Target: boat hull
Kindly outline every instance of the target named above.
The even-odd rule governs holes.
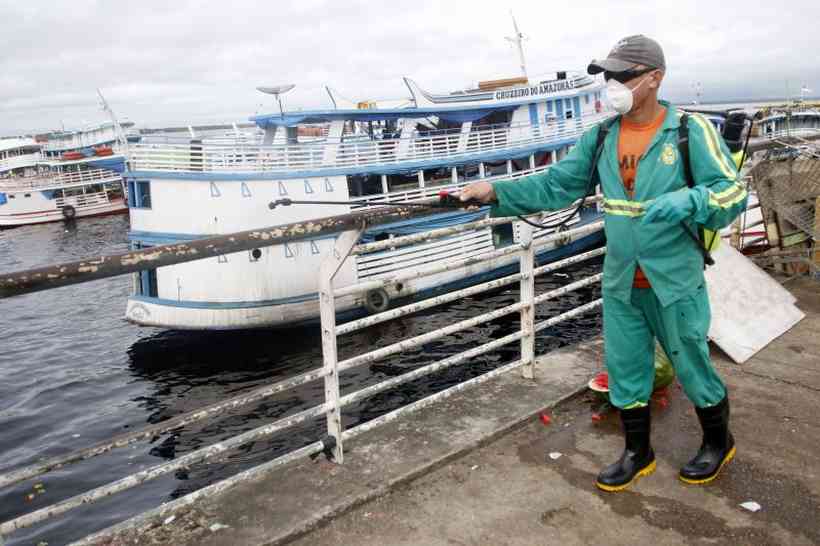
[[[314,293],[275,301],[246,303],[194,302],[180,302],[142,296],[133,296],[129,298],[125,315],[126,320],[139,325],[181,330],[225,330],[292,327],[317,322],[319,315],[318,296]],[[391,295],[390,308],[413,301],[446,293],[513,273],[518,270],[518,257],[506,257],[485,262],[479,266],[465,267],[404,283],[400,293]],[[562,246],[548,244],[535,255],[539,264],[549,263],[587,250],[603,244],[603,230],[583,237]],[[370,314],[364,309],[362,297],[345,297],[337,300],[337,312],[339,320],[347,320]]]
[[[34,206],[32,210],[23,207],[7,210],[0,209],[0,228],[8,228],[26,225],[40,224],[65,221],[66,217],[61,209],[52,204],[52,208]],[[120,198],[105,202],[74,206],[75,214],[74,219],[126,213],[128,209],[126,201]]]

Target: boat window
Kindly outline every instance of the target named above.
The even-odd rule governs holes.
[[[135,181],[133,180],[128,180],[128,204],[130,208],[151,208],[151,192],[150,181],[144,180]]]
[[[497,111],[474,122],[471,128],[472,131],[483,130],[491,128],[503,128],[509,126],[512,116],[512,111]]]
[[[586,106],[590,104],[590,96],[589,94],[585,94],[584,97]]]
[[[137,191],[136,200],[138,208],[151,208],[151,192],[150,181],[136,181]]]
[[[92,184],[94,185],[87,186],[86,189],[86,193],[99,193],[103,191],[102,185],[98,184]]]
[[[16,197],[16,195],[14,194],[9,194],[8,197],[10,199],[15,199]]]
[[[514,241],[513,231],[513,227],[511,223],[508,223],[492,226],[492,237],[494,248],[503,248],[512,245]]]
[[[439,167],[441,168],[425,169],[423,172],[424,179],[426,187],[451,184],[452,182],[452,173],[450,167]]]
[[[508,174],[507,169],[507,164],[505,159],[501,161],[491,162],[484,162],[485,168],[485,175],[486,177],[503,175]]]
[[[152,270],[142,271],[138,274],[138,281],[137,292],[139,295],[157,298],[158,296],[158,290],[156,269],[150,269]]]
[[[81,187],[74,187],[70,188],[67,188],[63,190],[64,197],[71,197],[83,195],[83,192]]]
[[[128,196],[128,208],[136,208],[136,198],[135,200],[136,192],[135,181],[131,180],[127,180]]]
[[[535,154],[535,163],[536,167],[548,165],[551,163],[551,156],[550,152],[539,152]]]
[[[473,164],[471,165],[461,165],[456,168],[457,176],[458,181],[463,181],[475,179],[479,178],[480,174],[480,169],[479,164]]]
[[[531,169],[530,168],[530,156],[526,155],[511,159],[513,170],[513,172],[519,172]]]
[[[30,198],[31,196],[31,194],[29,193],[27,193],[25,194],[24,195],[25,198]]]
[[[387,175],[388,191],[392,192],[397,191],[404,191],[416,189],[419,187],[419,183],[418,174],[414,172],[415,173],[409,173],[393,174]]]
[[[381,175],[348,175],[347,180],[349,195],[352,197],[358,197],[381,194],[382,192]]]

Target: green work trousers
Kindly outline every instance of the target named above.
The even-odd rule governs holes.
[[[654,341],[656,337],[674,366],[677,376],[689,399],[698,407],[708,407],[716,404],[724,398],[726,390],[710,359],[707,337],[711,316],[707,291],[702,284],[693,294],[686,296],[663,308],[651,287],[647,289],[632,288],[630,305],[616,298],[603,296],[603,307],[605,350],[605,360],[609,375],[610,398],[615,407],[628,408],[648,403],[652,392],[654,377]]]

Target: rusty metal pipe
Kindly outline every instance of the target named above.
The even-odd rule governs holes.
[[[157,246],[115,255],[104,256],[9,273],[0,274],[0,299],[65,286],[166,266],[177,264],[320,236],[440,212],[439,208],[411,206],[389,206],[313,220],[244,231],[181,243]]]

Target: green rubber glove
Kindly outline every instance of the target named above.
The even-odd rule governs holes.
[[[653,201],[647,208],[641,223],[646,224],[653,222],[660,222],[677,223],[693,215],[695,211],[695,197],[689,188],[685,190],[680,190],[664,194]]]

